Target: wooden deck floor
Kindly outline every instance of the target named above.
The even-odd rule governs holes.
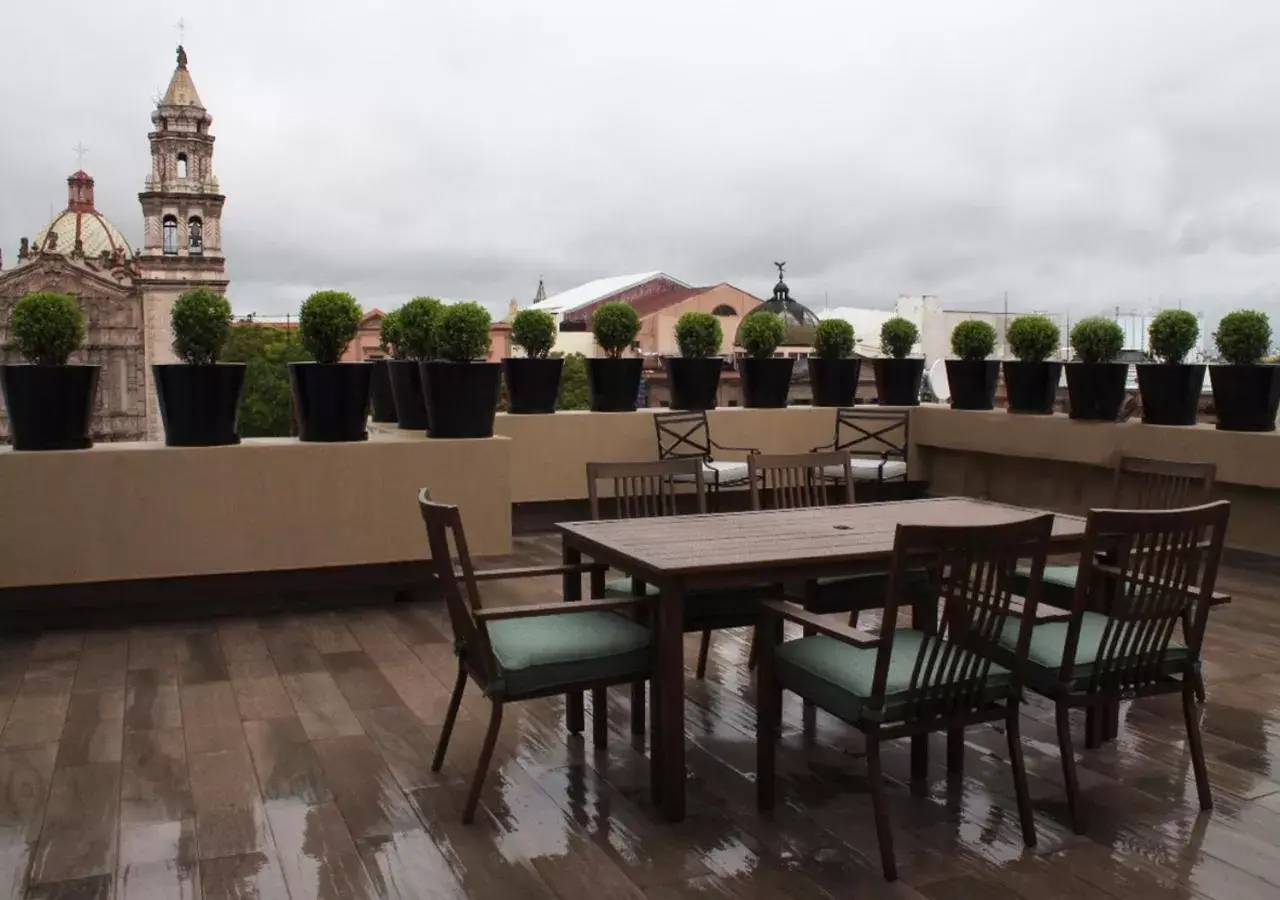
[[[1280,774],[1274,766],[1280,734],[1280,615],[1275,581],[1231,571],[1222,580],[1237,602],[1213,614],[1205,655],[1209,699],[1201,714],[1218,809],[1200,817],[1176,699],[1129,704],[1116,745],[1083,755],[1082,782],[1092,821],[1087,838],[1068,830],[1051,711],[1039,702],[1026,706],[1023,728],[1041,846],[1029,853],[1021,845],[1002,735],[990,727],[970,731],[965,775],[948,779],[938,742],[928,785],[909,788],[907,745],[891,747],[886,758],[902,882],[889,886],[880,879],[860,737],[825,715],[806,737],[797,705],[787,706],[778,810],[766,819],[754,809],[754,711],[744,632],[717,634],[707,681],[688,683],[689,817],[678,826],[665,823],[648,801],[645,745],[629,736],[627,691],[611,691],[611,747],[599,754],[565,733],[560,699],[510,706],[477,824],[458,824],[464,782],[477,755],[488,703],[469,694],[444,773],[428,771],[454,670],[446,618],[435,605],[357,608],[335,612],[3,638],[0,665],[0,897],[61,898],[509,898],[860,897],[1026,900],[1089,897],[1275,898],[1280,895]],[[490,586],[488,605],[555,600],[559,584],[527,582]],[[518,563],[554,555],[551,538],[522,539]]]

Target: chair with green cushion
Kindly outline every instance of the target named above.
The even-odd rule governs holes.
[[[1006,524],[987,526],[901,526],[897,528],[882,625],[879,636],[834,623],[785,600],[763,603],[758,690],[758,805],[765,811],[775,804],[776,757],[783,689],[791,691],[865,733],[869,783],[884,875],[893,881],[897,875],[880,755],[882,742],[910,736],[913,743],[913,779],[928,775],[916,762],[916,746],[923,747],[929,734],[989,722],[1004,722],[1023,838],[1027,846],[1035,846],[1036,835],[1020,740],[1019,711],[1023,674],[1038,597],[1038,578],[1046,557],[1054,517],[1045,515]],[[913,613],[911,629],[898,628],[899,611],[910,602],[904,594],[908,574],[922,570],[929,572],[930,594],[940,600],[926,620]],[[1011,580],[1019,560],[1032,560],[1032,573],[1021,618],[1011,617],[1015,601]],[[999,642],[1010,620],[1018,632],[1015,652],[1003,652]],[[807,635],[797,640],[781,642],[785,620],[804,626]]]
[[[1119,456],[1114,465],[1109,509],[1153,510],[1181,508],[1210,502],[1216,475],[1216,465],[1212,463],[1164,461],[1138,457]],[[1045,571],[1042,588],[1042,596],[1046,604],[1070,609],[1075,594],[1079,565],[1048,565]],[[1205,693],[1201,675],[1197,673],[1195,683],[1197,700],[1204,703]]]
[[[1055,702],[1057,729],[1072,826],[1078,834],[1084,832],[1070,727],[1070,709],[1094,710],[1124,699],[1180,693],[1201,810],[1213,808],[1196,713],[1195,690],[1208,605],[1198,599],[1212,597],[1231,505],[1224,501],[1180,510],[1094,510],[1089,513],[1081,565],[1069,619],[1035,624],[1027,649],[1026,685]],[[1026,626],[1017,618],[1006,624],[1000,642],[1009,655]]]
[[[561,694],[569,690],[593,689],[593,727],[595,747],[606,746],[605,687],[649,678],[652,664],[650,629],[634,620],[637,608],[647,602],[643,597],[483,609],[476,583],[503,577],[560,576],[598,569],[594,566],[559,566],[477,573],[472,565],[457,507],[432,502],[425,489],[419,493],[419,505],[431,548],[431,565],[445,597],[459,663],[458,674],[432,764],[432,771],[441,770],[468,676],[476,683],[492,704],[491,716],[461,821],[472,822],[500,728],[504,703]],[[456,552],[459,569],[453,567]]]

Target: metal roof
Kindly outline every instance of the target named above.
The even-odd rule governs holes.
[[[598,279],[546,298],[533,304],[529,308],[541,310],[554,314],[562,315],[587,306],[634,287],[657,278],[662,278],[682,288],[689,288],[687,284],[661,271],[611,277]]]

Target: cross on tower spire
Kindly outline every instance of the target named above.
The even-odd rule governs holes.
[[[76,146],[72,148],[72,152],[76,154],[77,158],[77,169],[83,169],[83,157],[89,152],[82,142],[78,142]]]

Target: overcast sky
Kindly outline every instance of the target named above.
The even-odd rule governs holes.
[[[315,287],[347,288],[367,307],[391,307],[418,293],[481,300],[500,311],[513,295],[526,304],[542,274],[551,293],[596,277],[660,269],[691,283],[729,282],[767,297],[776,260],[787,260],[792,293],[807,304],[888,306],[899,293],[935,293],[952,308],[998,308],[1007,290],[1012,308],[1094,312],[1183,303],[1210,316],[1246,303],[1277,313],[1280,270],[1280,0],[1089,0],[764,2],[760,0],[504,0],[175,2],[44,0],[4,5],[0,18],[0,243],[11,266],[19,244],[62,206],[78,140],[91,148],[83,165],[96,178],[98,206],[138,247],[143,224],[136,196],[148,172],[149,113],[172,73],[181,15],[194,83],[214,118],[215,168],[227,200],[222,228],[235,308],[267,315],[289,313]]]

